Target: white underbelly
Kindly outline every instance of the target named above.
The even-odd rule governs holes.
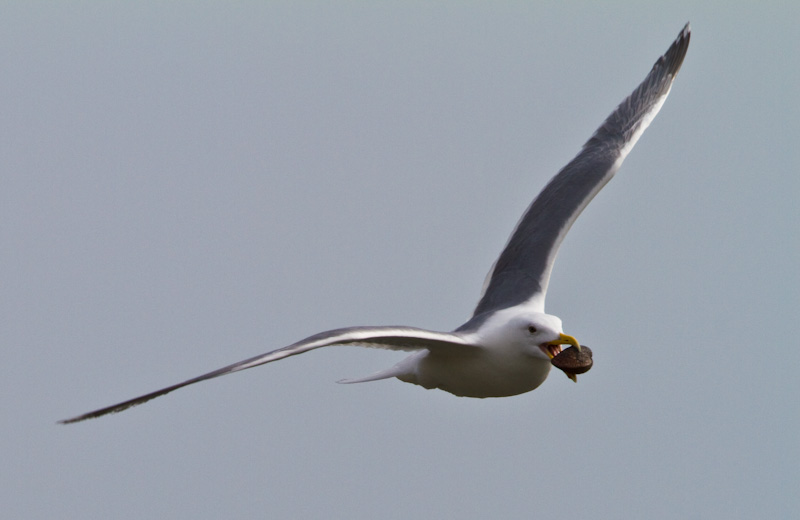
[[[413,374],[398,376],[401,380],[431,389],[438,388],[458,396],[482,398],[491,397],[503,397],[521,394],[535,389],[546,379],[551,365],[548,360],[521,354],[512,358],[492,356],[488,354],[479,356],[451,357],[439,357],[426,353],[417,359],[416,369]]]

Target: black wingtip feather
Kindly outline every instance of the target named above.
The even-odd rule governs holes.
[[[676,39],[665,54],[654,64],[654,69],[665,66],[667,74],[673,76],[677,74],[681,67],[687,52],[691,36],[691,29],[690,24],[688,21]]]

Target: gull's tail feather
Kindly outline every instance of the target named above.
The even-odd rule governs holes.
[[[344,384],[348,384],[368,382],[393,378],[406,373],[406,370],[401,370],[396,366],[383,370],[362,378],[346,379],[337,380],[337,383]]]
[[[376,381],[396,377],[407,382],[416,379],[416,372],[420,359],[428,355],[429,351],[425,350],[415,355],[409,356],[390,368],[379,371],[366,377],[353,379],[343,379],[336,382],[344,384],[349,384]]]

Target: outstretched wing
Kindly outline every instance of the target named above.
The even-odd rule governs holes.
[[[473,316],[521,304],[529,305],[540,312],[544,312],[544,301],[552,268],[561,242],[575,220],[590,201],[613,176],[637,141],[661,108],[687,52],[690,38],[690,28],[688,23],[665,54],[659,58],[643,82],[614,111],[583,147],[580,153],[553,178],[527,209],[512,234],[506,246],[487,276],[482,294]]]
[[[401,351],[416,351],[426,349],[433,352],[450,353],[468,352],[476,348],[457,334],[444,333],[409,327],[385,326],[381,327],[349,327],[319,333],[288,346],[265,354],[241,361],[174,385],[111,406],[59,421],[63,425],[122,411],[183,387],[196,383],[261,365],[323,347],[337,345],[355,345]]]

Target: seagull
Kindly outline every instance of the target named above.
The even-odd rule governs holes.
[[[690,39],[690,27],[687,23],[665,54],[658,59],[643,81],[611,114],[584,145],[576,157],[555,175],[525,211],[485,280],[480,298],[471,318],[452,332],[439,332],[404,326],[349,327],[319,333],[282,348],[244,360],[156,391],[110,406],[60,421],[64,425],[121,411],[189,385],[329,346],[351,345],[412,352],[393,367],[363,378],[338,381],[342,383],[357,383],[394,378],[430,389],[440,389],[458,396],[481,398],[513,396],[534,390],[544,382],[550,370],[552,358],[561,352],[561,345],[581,346],[577,340],[563,332],[561,319],[545,313],[545,298],[553,265],[561,242],[580,213],[613,176],[642,134],[662,107],[686,55]],[[577,383],[575,374],[566,374]]]

